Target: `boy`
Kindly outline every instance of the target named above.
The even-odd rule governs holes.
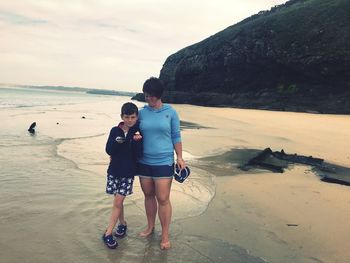
[[[119,223],[116,231],[114,235],[121,238],[125,236],[127,229],[127,224],[124,218],[124,211],[123,202],[126,196],[132,194],[134,177],[136,173],[136,162],[142,153],[142,137],[139,132],[138,117],[138,109],[136,105],[130,102],[123,104],[121,111],[121,117],[123,121],[119,123],[119,125],[111,129],[106,146],[106,151],[111,160],[107,172],[107,180],[106,193],[115,195],[109,224],[105,233],[103,234],[102,239],[108,248],[115,249],[118,245],[118,244],[114,237],[112,232],[119,218]]]

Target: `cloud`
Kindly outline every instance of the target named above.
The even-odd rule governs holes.
[[[129,0],[12,0],[0,2],[0,26],[2,41],[0,41],[0,73],[0,82],[25,84],[83,86],[98,88],[124,89],[136,91],[140,89],[144,80],[150,76],[158,76],[164,62],[169,55],[189,45],[196,43],[261,10],[265,10],[274,5],[284,2],[283,0],[219,0],[215,1],[189,0]]]

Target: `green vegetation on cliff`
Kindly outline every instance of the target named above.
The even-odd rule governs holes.
[[[227,105],[236,107],[302,111],[314,111],[332,113],[350,113],[350,0],[291,0],[268,11],[262,11],[200,42],[183,49],[168,57],[163,66],[160,76],[166,87],[165,99],[170,102],[189,103],[212,106],[217,105]]]

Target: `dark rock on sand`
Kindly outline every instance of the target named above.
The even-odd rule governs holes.
[[[35,132],[36,122],[33,122],[28,129],[28,130],[31,134],[35,134]]]
[[[350,186],[350,182],[348,181],[342,180],[335,178],[334,178],[327,176],[325,176],[320,179],[325,182],[339,184],[343,185]]]
[[[312,156],[306,156],[295,154],[286,154],[283,150],[279,151],[273,151],[269,148],[266,148],[248,161],[243,165],[239,166],[239,168],[246,171],[255,168],[261,168],[269,170],[275,172],[283,173],[285,168],[288,168],[288,164],[301,164],[308,165],[312,166],[315,172],[320,175],[322,181],[350,186],[350,170],[349,168],[336,165],[324,162],[324,160],[320,158],[316,158]]]
[[[131,98],[134,100],[145,102],[145,98],[143,93],[139,93],[135,95]]]
[[[185,48],[168,57],[165,62],[159,76],[166,86],[164,101],[174,103],[185,103],[208,106],[230,106],[244,108],[251,108],[322,113],[350,113],[350,4],[350,0],[290,0],[283,5],[277,6],[268,11],[262,11],[198,43]],[[141,94],[135,97],[140,98]]]
[[[283,173],[285,168],[287,168],[289,163],[296,163],[310,165],[318,168],[324,170],[330,170],[327,165],[324,164],[324,160],[320,158],[316,158],[311,156],[306,156],[295,154],[289,154],[285,153],[283,149],[279,152],[277,151],[273,152],[270,148],[266,148],[254,157],[250,159],[247,163],[239,167],[243,170],[248,170],[256,166],[270,170],[274,172],[278,172]]]

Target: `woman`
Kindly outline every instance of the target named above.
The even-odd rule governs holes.
[[[163,103],[161,99],[164,89],[161,81],[157,78],[152,77],[144,82],[143,89],[145,99],[148,104],[139,112],[140,128],[143,138],[143,155],[139,162],[138,173],[140,180],[141,187],[145,197],[145,207],[148,224],[146,229],[139,236],[146,237],[153,234],[157,210],[162,229],[160,249],[169,249],[171,245],[169,238],[169,228],[171,220],[172,210],[170,199],[170,193],[173,175],[174,175],[174,149],[177,157],[176,162],[182,170],[185,168],[185,163],[182,157],[182,147],[180,131],[180,122],[177,112],[169,105]]]

